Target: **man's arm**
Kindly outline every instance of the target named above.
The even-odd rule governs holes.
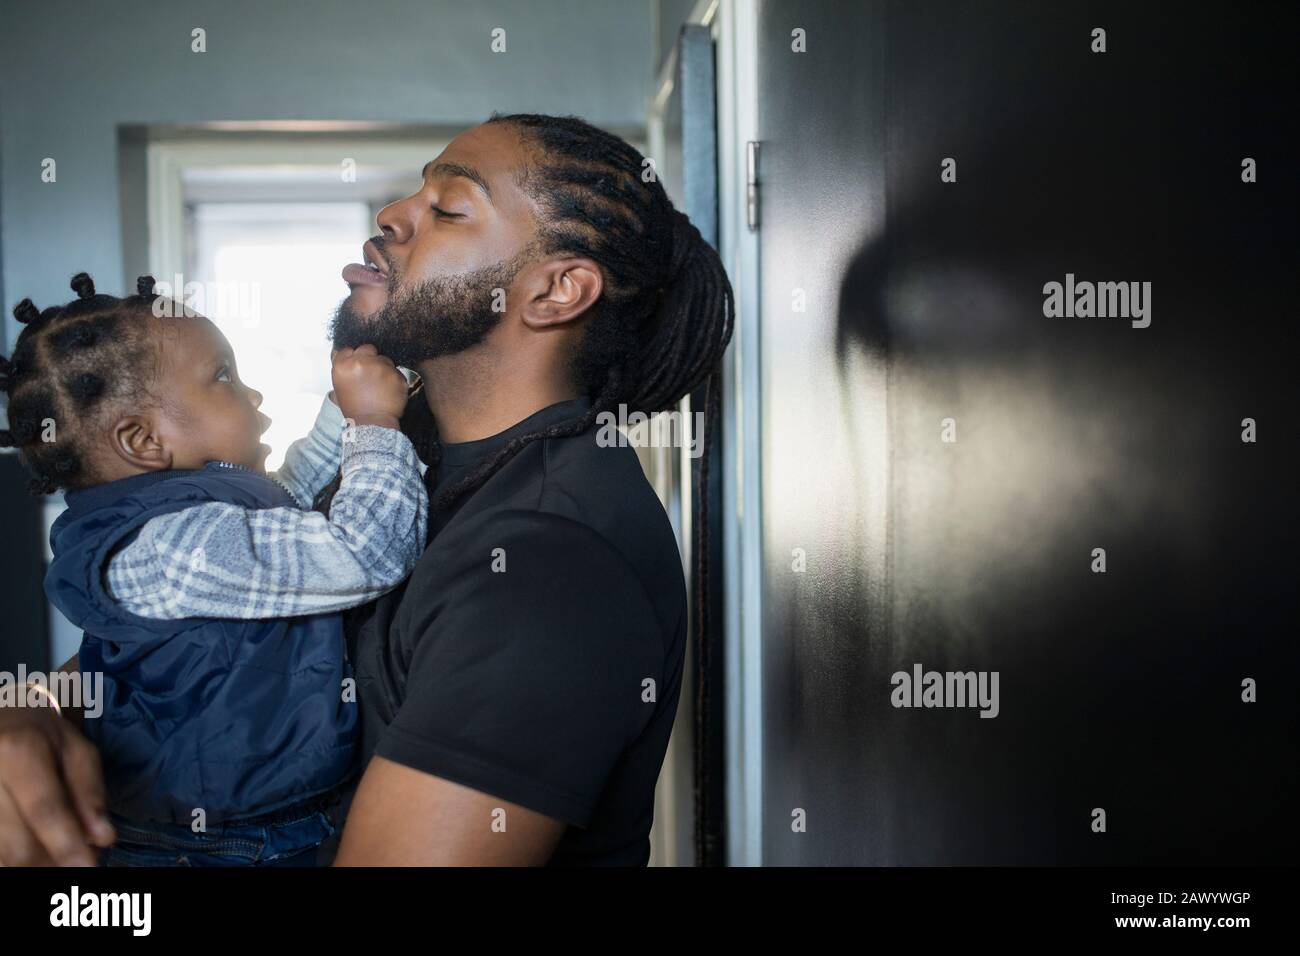
[[[376,756],[366,769],[350,808],[335,866],[516,866],[545,865],[566,829],[563,822],[493,796]]]

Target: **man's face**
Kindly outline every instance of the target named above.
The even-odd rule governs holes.
[[[331,329],[335,347],[352,347],[369,342],[398,364],[412,369],[426,359],[465,350],[483,340],[500,319],[516,274],[529,260],[537,227],[533,206],[514,181],[514,171],[525,159],[518,135],[505,123],[478,126],[456,137],[438,157],[424,168],[422,187],[411,196],[386,206],[376,217],[382,232],[362,247],[368,264],[351,264],[343,270],[351,292],[340,305]]]

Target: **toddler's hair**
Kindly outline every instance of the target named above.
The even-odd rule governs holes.
[[[71,490],[95,484],[97,479],[86,459],[86,438],[102,413],[125,403],[145,400],[155,373],[157,357],[148,319],[154,312],[154,277],[142,276],[137,279],[137,295],[120,298],[96,292],[90,275],[80,271],[69,282],[77,298],[63,305],[39,309],[26,297],[13,308],[13,316],[24,325],[10,358],[0,357],[0,390],[8,394],[8,429],[0,429],[0,447],[15,447],[32,475],[27,487],[33,495],[49,494],[61,489]]]

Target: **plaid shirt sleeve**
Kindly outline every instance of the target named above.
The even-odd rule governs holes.
[[[338,406],[327,396],[323,401],[311,430],[308,435],[292,443],[287,450],[282,467],[271,475],[288,489],[303,508],[310,508],[317,492],[333,478],[340,465],[340,442],[345,424],[344,416]]]
[[[280,470],[270,475],[284,485],[303,508],[311,508],[317,493],[333,479],[340,466],[340,440],[347,422],[339,406],[327,396],[324,400],[309,434],[289,445]],[[427,467],[420,461],[419,466],[422,475]]]
[[[206,503],[146,521],[136,538],[110,558],[106,575],[109,593],[129,611],[152,620],[197,617],[236,619],[280,618],[336,611],[366,603],[396,586],[410,573],[422,552],[426,534],[428,502],[417,455],[408,438],[398,430],[363,424],[343,434],[341,444],[342,480],[328,515],[291,508],[248,509],[221,502]]]

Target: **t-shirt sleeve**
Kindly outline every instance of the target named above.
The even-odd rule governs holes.
[[[579,827],[587,826],[607,780],[628,746],[645,727],[664,688],[664,638],[648,596],[630,564],[594,530],[568,519],[534,511],[494,517],[492,531],[473,536],[485,546],[482,555],[468,555],[452,573],[436,575],[445,593],[417,597],[417,614],[404,623],[417,630],[401,706],[377,743],[375,752],[383,757],[515,803]]]

